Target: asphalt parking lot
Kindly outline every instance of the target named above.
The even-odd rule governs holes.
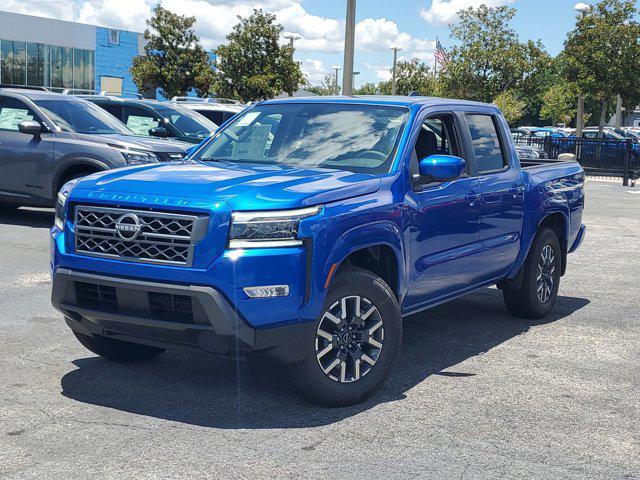
[[[287,380],[286,372],[265,364],[225,361],[208,357],[168,352],[149,362],[126,365],[107,363],[82,348],[49,303],[48,228],[54,218],[49,210],[22,210],[0,216],[0,477],[14,479],[183,478],[428,478],[627,479],[640,477],[640,189],[592,181],[587,185],[587,239],[580,251],[571,256],[554,313],[542,323],[525,322],[508,317],[497,289],[487,289],[405,320],[405,346],[392,378],[381,393],[363,405],[344,409],[319,409],[300,400]]]

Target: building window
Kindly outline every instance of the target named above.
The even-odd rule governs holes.
[[[120,31],[115,29],[109,29],[108,32],[108,40],[109,44],[118,45],[120,44]]]
[[[33,43],[27,43],[27,84],[31,86],[50,86],[50,58],[49,54],[50,50],[48,45]]]
[[[54,46],[37,43],[29,43],[5,40],[0,40],[0,83],[22,85],[52,87],[56,89],[75,88],[91,90],[95,89],[95,51]]]
[[[94,86],[94,52],[89,50],[75,49],[74,51],[73,88],[88,90],[93,90]]]
[[[0,70],[0,82],[8,84],[22,85],[26,85],[26,43],[13,41],[2,40],[0,43],[0,59],[1,63]]]

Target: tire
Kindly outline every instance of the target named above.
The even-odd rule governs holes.
[[[537,233],[525,263],[521,287],[517,289],[503,289],[503,297],[507,308],[512,315],[528,319],[542,319],[550,313],[556,302],[561,274],[561,263],[562,253],[558,239],[554,231],[549,228],[545,227]]]
[[[334,407],[352,405],[363,401],[379,390],[388,376],[399,353],[402,341],[402,325],[399,307],[394,294],[385,282],[370,271],[359,268],[350,268],[337,274],[325,301],[323,311],[312,330],[314,338],[309,338],[306,347],[310,352],[294,369],[295,378],[302,394],[314,403]],[[359,303],[360,315],[356,316]]]
[[[151,359],[161,354],[164,350],[160,348],[132,343],[100,336],[89,336],[75,332],[73,333],[81,344],[90,351],[110,361],[126,363]]]

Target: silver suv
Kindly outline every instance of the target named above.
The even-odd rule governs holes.
[[[53,206],[60,186],[68,181],[98,171],[138,164],[180,160],[189,144],[177,141],[137,136],[122,123],[100,108],[91,103],[78,98],[36,89],[13,87],[0,87],[0,204],[39,206]]]

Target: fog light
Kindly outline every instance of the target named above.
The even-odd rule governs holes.
[[[274,297],[287,296],[289,293],[289,285],[274,285],[272,286],[266,286],[244,287],[243,290],[249,297],[254,298],[270,298]]]

